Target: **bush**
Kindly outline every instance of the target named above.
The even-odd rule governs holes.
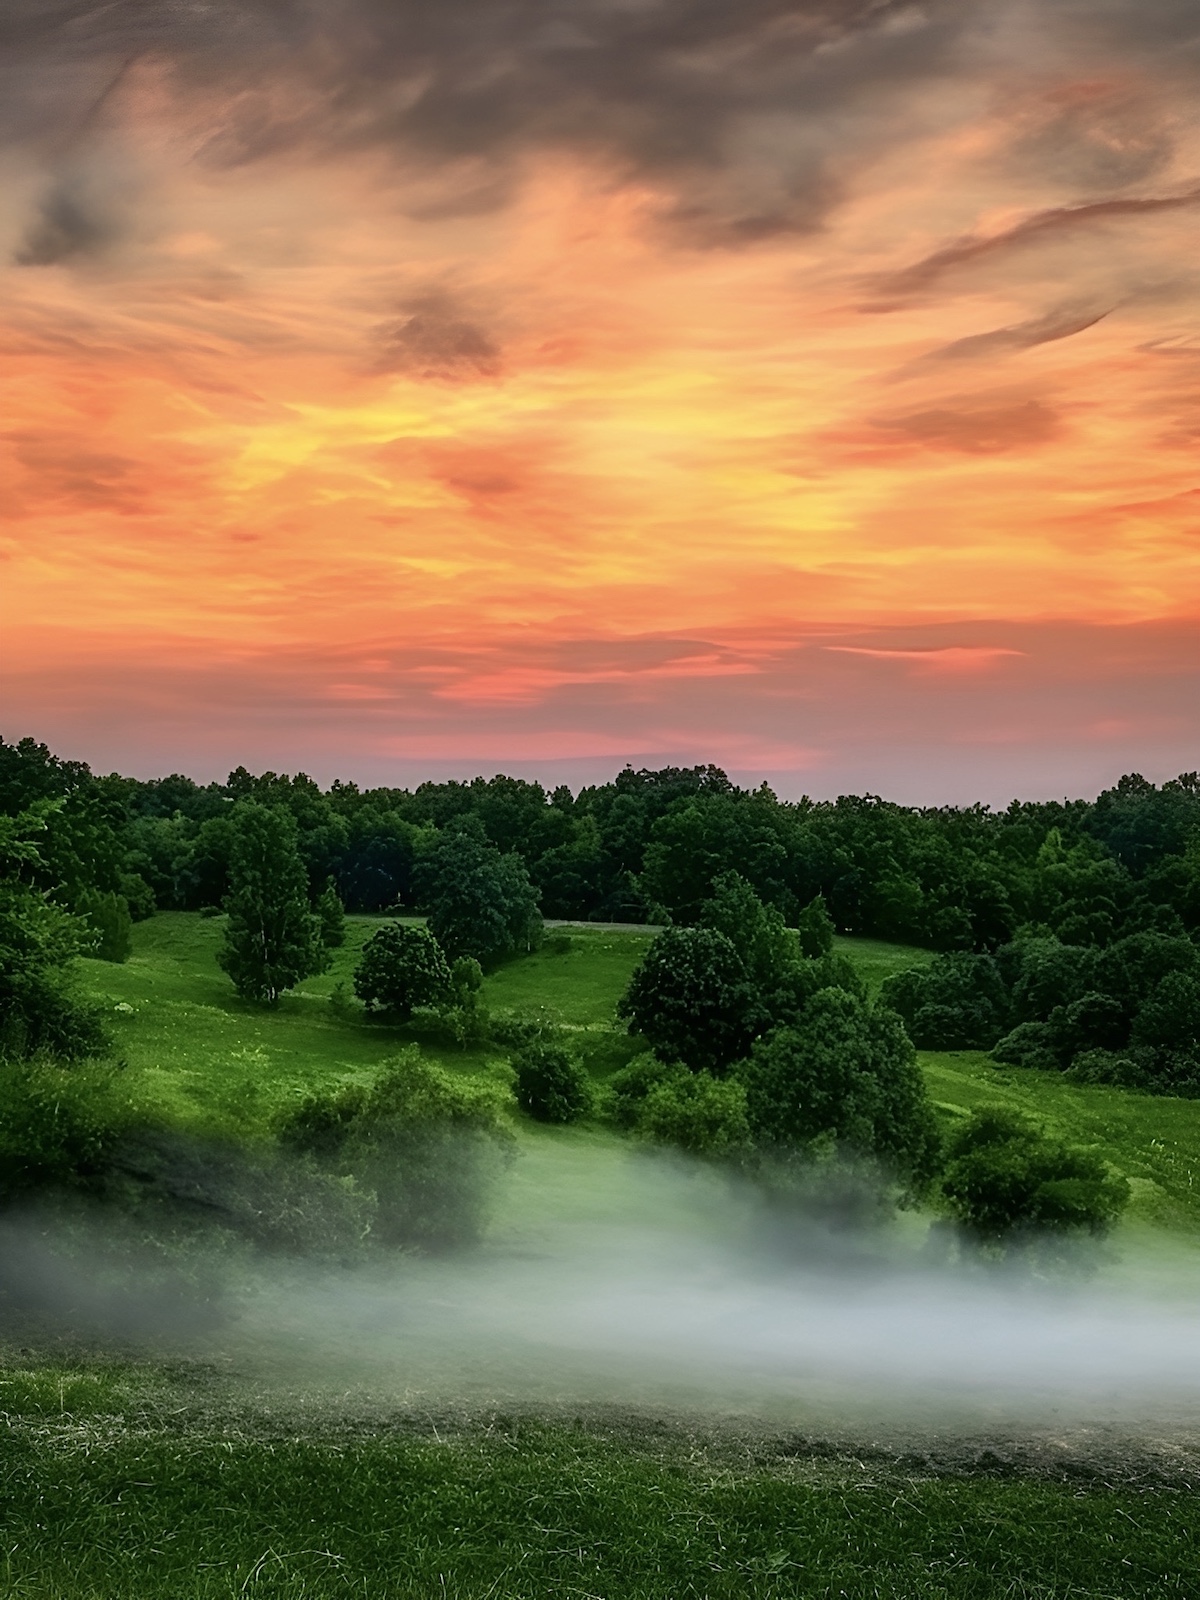
[[[482,1232],[492,1183],[512,1154],[513,1138],[506,1114],[508,1097],[496,1084],[456,1077],[422,1058],[415,1046],[384,1067],[370,1089],[352,1085],[308,1096],[282,1124],[279,1137],[287,1148],[309,1154],[327,1170],[352,1178],[377,1201],[373,1235],[383,1245],[438,1251],[473,1243]]]
[[[1025,1022],[1018,1025],[997,1042],[990,1053],[996,1063],[1054,1071],[1061,1067],[1054,1046],[1054,1035],[1046,1022]]]
[[[751,1132],[747,1118],[745,1087],[734,1078],[719,1079],[707,1072],[691,1073],[678,1068],[650,1085],[639,1106],[634,1125],[638,1134],[654,1142],[673,1146],[697,1156],[727,1158],[748,1152]]]
[[[988,955],[957,953],[939,956],[925,968],[912,969],[885,980],[880,998],[901,1016],[915,1045],[923,1049],[990,1049],[1004,1033],[1009,1013],[1009,998],[996,960]]]
[[[1125,1178],[1113,1175],[1098,1156],[1050,1137],[1023,1115],[1004,1107],[982,1107],[956,1133],[947,1147],[948,1160],[942,1179],[941,1189],[960,1227],[981,1242],[995,1244],[1043,1232],[1103,1234],[1109,1229],[1129,1200],[1130,1190]]]
[[[95,1190],[102,1184],[130,1117],[115,1091],[112,1068],[89,1063],[67,1066],[45,1057],[0,1065],[0,1203],[6,1204],[52,1192]]]
[[[547,1041],[532,1041],[512,1057],[512,1064],[516,1077],[516,1098],[522,1109],[537,1120],[557,1124],[571,1123],[586,1115],[591,1109],[593,1100],[591,1082],[586,1071],[576,1057],[560,1044]]]
[[[747,1053],[764,1015],[737,951],[727,935],[710,928],[669,928],[654,940],[617,1005],[617,1015],[628,1022],[630,1032],[643,1035],[663,1062],[681,1062],[691,1070],[707,1070],[721,1074]]]
[[[823,896],[819,894],[800,911],[797,923],[797,932],[802,955],[807,958],[818,959],[832,953],[835,930],[835,925],[829,913]]]
[[[665,1063],[651,1052],[646,1052],[635,1057],[625,1066],[613,1074],[605,1087],[604,1104],[606,1115],[617,1127],[625,1131],[632,1131],[638,1123],[644,1102],[652,1089],[680,1071],[678,1066]]]
[[[436,1006],[449,999],[452,992],[452,975],[441,947],[427,928],[393,922],[380,927],[365,943],[353,980],[355,993],[368,1009],[393,1015],[402,1020],[409,1018],[416,1006]]]

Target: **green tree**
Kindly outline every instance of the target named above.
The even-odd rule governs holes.
[[[296,823],[288,811],[245,800],[237,805],[232,816],[233,832],[230,865],[230,891],[225,903],[228,916],[225,939],[216,959],[242,997],[274,1006],[283,992],[328,967],[329,956],[322,943],[320,921],[309,908],[307,873],[298,851]]]
[[[116,893],[92,889],[84,891],[76,905],[76,913],[84,918],[92,930],[96,941],[91,952],[96,958],[115,963],[125,963],[132,951],[132,920],[128,904],[124,898]]]
[[[557,1124],[572,1123],[588,1113],[592,1105],[591,1081],[578,1058],[563,1045],[550,1039],[532,1040],[512,1057],[512,1064],[516,1077],[516,1098],[522,1109],[537,1120]]]
[[[79,997],[72,984],[73,958],[89,945],[89,931],[81,920],[64,912],[35,881],[46,869],[39,847],[46,833],[47,819],[60,802],[42,800],[15,816],[0,816],[0,1055],[19,1059],[43,1051],[67,1061],[104,1051],[106,1039],[97,1010]]]
[[[835,926],[830,916],[823,896],[818,894],[801,910],[797,922],[797,931],[802,954],[809,959],[819,959],[830,954],[833,949]]]
[[[340,948],[345,942],[345,911],[332,878],[328,878],[324,889],[316,899],[314,910],[320,922],[322,943],[326,949]]]
[[[410,1017],[415,1006],[437,1006],[448,1000],[452,992],[452,973],[440,946],[428,928],[393,922],[382,926],[367,940],[354,975],[354,991],[369,1010],[390,1013],[403,1020]]]
[[[720,1079],[707,1072],[693,1073],[678,1069],[650,1085],[639,1105],[634,1126],[639,1135],[656,1143],[674,1146],[692,1155],[728,1159],[746,1154],[751,1144],[744,1085],[734,1077]]]
[[[1130,1190],[1127,1180],[1111,1173],[1104,1162],[1094,1153],[1048,1136],[1023,1114],[1001,1106],[985,1106],[976,1111],[950,1140],[941,1188],[956,1219],[967,1233],[983,1243],[995,1244],[1038,1233],[1086,1232],[1098,1236],[1109,1229],[1129,1200]]]
[[[931,1177],[936,1164],[938,1139],[932,1111],[912,1046],[897,1015],[883,1008],[872,1011],[861,997],[833,988],[816,992],[795,1024],[779,1028],[758,1043],[738,1074],[745,1085],[749,1124],[755,1139],[766,1146],[803,1148],[831,1138],[857,1154],[873,1157],[904,1178],[919,1185]]]
[[[785,926],[783,916],[775,906],[765,904],[748,881],[738,873],[729,871],[715,878],[712,896],[703,904],[699,919],[700,925],[724,934],[739,953],[749,982],[761,993],[773,991],[781,985],[800,960],[800,949],[796,934]]]
[[[519,855],[503,854],[479,834],[462,827],[442,832],[431,846],[417,871],[418,891],[428,911],[430,928],[450,960],[467,954],[487,967],[517,953],[535,949],[543,932],[537,892]]]
[[[628,1023],[630,1033],[642,1034],[663,1062],[680,1062],[693,1071],[708,1070],[720,1075],[747,1053],[763,1018],[759,997],[748,980],[743,960],[727,935],[712,928],[668,928],[654,940],[617,1005],[617,1015]]]

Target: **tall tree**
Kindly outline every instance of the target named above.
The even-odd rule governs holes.
[[[322,940],[320,919],[309,909],[307,875],[298,847],[296,822],[288,811],[245,800],[234,809],[229,894],[225,902],[229,918],[224,943],[216,958],[241,996],[274,1006],[282,993],[305,978],[326,969],[330,958]]]
[[[419,890],[428,908],[430,929],[450,960],[470,955],[487,967],[522,950],[534,949],[541,940],[542,923],[537,892],[520,857],[513,853],[501,854],[481,833],[460,826],[443,830],[420,865],[417,876]]]

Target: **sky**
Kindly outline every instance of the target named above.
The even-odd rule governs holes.
[[[788,797],[866,791],[917,804],[1094,793],[1131,769],[1157,780],[1200,766],[1200,20],[1193,0],[382,0],[7,0],[0,18],[0,533],[5,738],[31,734],[101,770],[220,777],[235,764],[392,784],[501,771],[579,786],[634,766],[712,762]]]

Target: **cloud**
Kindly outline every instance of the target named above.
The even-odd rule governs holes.
[[[982,259],[1004,253],[1053,236],[1120,219],[1133,219],[1190,208],[1200,203],[1200,185],[1174,195],[1120,198],[1047,208],[993,234],[964,236],[901,270],[884,276],[877,285],[881,294],[888,296],[913,295],[933,286],[946,275]]]
[[[1061,308],[1019,323],[960,338],[930,351],[904,369],[906,374],[925,366],[945,362],[986,360],[1076,336],[1103,321],[1112,312]]]
[[[410,301],[401,320],[380,330],[379,370],[405,372],[428,379],[456,379],[497,376],[501,369],[501,351],[489,334],[475,322],[460,314],[452,299],[444,293],[433,292]]]
[[[991,454],[1046,443],[1060,432],[1059,416],[1040,400],[1027,400],[1008,404],[945,405],[890,418],[874,419],[874,426],[887,433],[904,437],[922,445],[974,454]]]
[[[14,258],[17,264],[23,266],[41,266],[52,265],[96,252],[110,241],[115,231],[114,224],[79,184],[67,181],[55,184],[39,205],[38,212]]]

